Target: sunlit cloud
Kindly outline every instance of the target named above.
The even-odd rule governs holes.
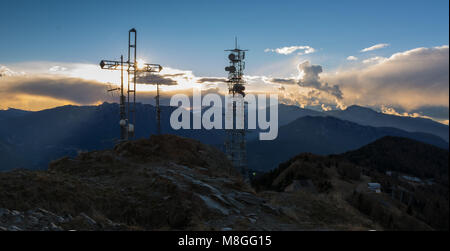
[[[346,59],[350,61],[354,61],[358,60],[358,58],[354,56],[348,56]]]
[[[379,43],[381,44],[377,44],[367,48],[362,49],[360,52],[365,52],[381,49],[389,46],[389,44],[385,43]]]
[[[0,64],[0,77],[5,77],[18,76],[26,74],[22,72],[17,72],[12,70],[5,66],[1,66]]]
[[[273,52],[284,55],[288,55],[293,53],[297,51],[301,51],[296,54],[299,55],[310,54],[315,52],[315,49],[309,46],[286,46],[288,47],[283,47],[274,49],[270,49],[268,48],[263,51],[268,52]]]
[[[407,117],[422,118],[432,119],[431,118],[431,117],[419,114],[419,113],[397,112],[395,108],[386,106],[385,105],[381,105],[381,109],[380,107],[382,113],[391,115]]]
[[[362,61],[365,64],[367,64],[380,63],[386,60],[386,58],[378,56],[375,57],[369,58]]]
[[[415,109],[426,106],[439,106],[448,107],[449,99],[449,51],[448,46],[442,46],[430,48],[418,48],[403,52],[395,53],[390,57],[379,61],[364,68],[345,70],[335,74],[325,74],[324,79],[339,85],[345,97],[344,102],[347,104],[356,104],[381,107],[383,105],[387,106],[400,107],[406,111]]]

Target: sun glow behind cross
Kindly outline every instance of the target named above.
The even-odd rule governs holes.
[[[137,59],[136,62],[136,69],[138,70],[142,70],[144,68],[145,64],[146,63],[144,59]]]

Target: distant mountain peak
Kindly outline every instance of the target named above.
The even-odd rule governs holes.
[[[361,111],[375,113],[378,113],[370,108],[365,107],[356,105],[352,105],[348,107],[344,110],[349,111]]]

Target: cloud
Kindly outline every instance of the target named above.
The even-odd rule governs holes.
[[[303,107],[319,107],[323,104],[325,109],[334,108],[344,109],[348,106],[355,104],[373,108],[380,111],[401,116],[431,118],[442,123],[447,123],[448,119],[449,95],[449,47],[445,45],[431,48],[418,48],[393,54],[389,57],[375,57],[368,59],[365,63],[360,62],[359,66],[347,69],[340,68],[338,72],[328,73],[322,73],[322,67],[311,65],[307,62],[299,65],[300,74],[298,78],[267,78],[268,82],[284,87],[280,91],[280,101],[289,104],[297,105]],[[303,87],[309,87],[313,89],[307,93],[305,89],[295,88],[294,82]],[[326,93],[336,94],[331,96],[323,95]],[[327,84],[332,82],[334,86]]]
[[[209,77],[203,77],[205,78],[201,78],[197,79],[197,83],[226,83],[228,80],[225,78]]]
[[[296,54],[301,55],[306,54],[310,54],[315,52],[315,49],[309,46],[291,46],[287,47],[283,47],[274,49],[268,49],[270,48],[263,50],[266,52],[274,52],[279,54],[288,55],[293,53],[296,51],[300,50],[301,51]]]
[[[384,61],[385,60],[387,59],[384,57],[377,56],[375,57],[374,57],[363,60],[363,63],[366,64],[379,63]]]
[[[294,85],[292,84],[298,84],[298,80],[290,78],[270,78],[266,81],[273,83],[282,84]]]
[[[376,64],[367,66],[360,69],[352,69],[345,71],[341,71],[335,74],[327,74],[324,78],[329,81],[339,85],[346,98],[344,99],[345,104],[355,104],[380,107],[382,105],[402,108],[403,110],[408,111],[422,107],[426,107],[439,106],[448,107],[449,99],[449,47],[447,45],[443,46],[430,48],[418,48],[394,54],[388,58],[380,61]]]
[[[7,98],[14,98],[14,96],[27,95],[47,97],[70,101],[79,104],[92,104],[100,101],[105,98],[106,90],[106,85],[102,83],[78,78],[67,78],[52,76],[21,76],[17,77],[6,78],[0,81],[0,95],[2,100],[7,100]]]
[[[22,72],[16,72],[12,70],[5,66],[0,66],[0,77],[8,77],[24,75],[24,73]]]
[[[312,65],[307,61],[299,64],[299,71],[303,72],[303,76],[297,84],[303,87],[309,87],[321,91],[323,91],[331,95],[336,97],[338,99],[342,99],[343,95],[338,85],[330,85],[326,82],[321,81],[319,75],[323,71],[321,65]]]
[[[266,79],[267,82],[275,84],[292,85],[296,84],[301,87],[310,88],[318,91],[317,96],[322,92],[326,93],[338,99],[342,99],[343,95],[338,85],[329,85],[328,83],[321,80],[319,75],[323,71],[321,65],[311,65],[309,61],[306,61],[298,65],[298,69],[300,73],[301,77],[299,79],[293,78],[270,78]]]
[[[358,58],[354,56],[348,56],[346,59],[350,61],[354,61],[358,60]]]
[[[375,50],[384,48],[389,46],[389,44],[385,43],[380,43],[382,44],[377,44],[367,48],[362,49],[360,52],[366,52]]]
[[[53,66],[48,70],[51,72],[59,72],[69,70],[65,67],[59,66]]]
[[[177,77],[182,77],[186,76],[186,73],[176,73],[172,74],[164,74],[161,76],[166,77],[170,77],[168,78]]]
[[[426,118],[431,119],[431,117],[419,114],[420,113],[411,113],[405,112],[401,113],[396,110],[395,108],[382,105],[381,108],[381,112],[387,114],[398,116],[408,117],[421,118]]]
[[[333,109],[331,107],[324,104],[321,104],[321,107],[323,111],[329,111]]]
[[[169,77],[170,75],[171,77],[178,76],[183,76],[183,74],[169,74],[165,75],[153,74],[148,73],[150,74],[142,74],[137,77],[136,80],[137,83],[149,85],[154,85],[158,84],[163,85],[177,85],[178,83],[177,81]]]

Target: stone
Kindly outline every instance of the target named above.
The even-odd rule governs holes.
[[[50,222],[50,229],[53,231],[62,231],[64,230],[60,227],[56,225],[52,222],[51,224]]]
[[[60,216],[57,216],[55,217],[57,222],[62,223],[66,222],[67,220],[64,218]]]
[[[264,199],[259,198],[251,194],[247,193],[238,193],[235,198],[240,201],[244,202],[251,205],[259,205],[264,203],[265,202]]]
[[[280,210],[267,203],[263,203],[265,204],[262,204],[262,208],[268,212],[276,215],[280,215]]]
[[[28,216],[27,218],[28,222],[32,225],[36,225],[39,224],[39,219],[33,216]]]
[[[13,226],[8,227],[7,231],[24,231],[22,229],[16,226],[12,225]]]
[[[16,210],[13,210],[9,213],[13,216],[17,216],[21,214],[20,212]]]
[[[4,208],[0,208],[0,217],[3,217],[5,214],[5,216],[10,214],[10,211],[9,210]]]
[[[97,223],[97,222],[88,216],[84,213],[82,213],[84,212],[80,213],[80,216],[85,219],[88,224],[92,225],[96,225]]]

